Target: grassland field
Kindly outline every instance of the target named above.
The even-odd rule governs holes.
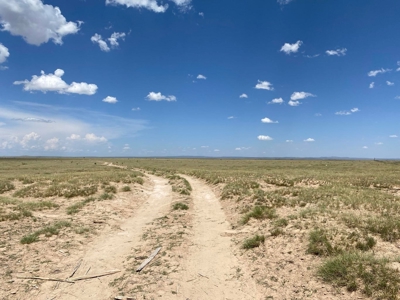
[[[102,209],[100,203],[110,203],[117,211],[119,203],[112,202],[124,193],[130,197],[142,197],[142,188],[147,184],[146,173],[168,178],[174,192],[183,196],[190,196],[191,188],[190,183],[179,175],[186,175],[200,179],[208,184],[219,198],[232,229],[236,233],[233,238],[237,246],[234,251],[250,269],[259,286],[265,293],[265,299],[303,299],[331,295],[337,299],[350,299],[356,296],[367,299],[400,299],[400,161],[286,160],[171,159],[113,158],[0,158],[0,259],[5,262],[0,269],[4,290],[0,292],[0,296],[11,300],[15,273],[29,270],[31,273],[51,267],[49,261],[40,256],[38,245],[55,247],[66,252],[85,244],[87,239],[95,239],[96,232],[101,230],[101,225],[88,220],[95,209]],[[29,281],[21,289],[28,296],[34,289]],[[114,211],[108,210],[102,213],[102,219],[113,218]],[[173,209],[188,209],[187,203],[174,203]],[[289,287],[293,290],[290,295],[280,298],[282,290]],[[32,251],[36,251],[35,261],[30,260]],[[321,292],[321,287],[326,285],[332,287]]]

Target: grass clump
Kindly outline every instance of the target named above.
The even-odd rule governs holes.
[[[388,261],[384,259],[378,259],[369,254],[355,252],[353,253],[343,253],[324,262],[318,270],[318,274],[325,282],[330,283],[338,287],[346,287],[348,291],[354,291],[359,290],[367,296],[376,299],[398,299],[398,295],[400,290],[400,275],[398,271],[387,266]]]
[[[242,224],[247,224],[251,218],[258,219],[273,219],[277,217],[275,209],[262,206],[255,206],[252,210],[244,215],[241,221]]]
[[[9,220],[13,221],[14,220],[19,220],[23,218],[29,217],[33,217],[32,211],[40,211],[46,209],[56,208],[60,206],[54,203],[49,201],[27,202],[23,202],[19,200],[10,198],[0,197],[0,205],[6,207],[7,207],[8,213],[5,213],[3,209],[0,209],[0,222]]]
[[[122,192],[127,192],[131,191],[131,190],[130,186],[123,186],[121,189]]]
[[[96,200],[94,197],[90,197],[84,200],[74,204],[68,207],[67,208],[67,214],[72,215],[70,214],[74,214],[78,212],[87,204]]]
[[[104,194],[100,195],[99,200],[110,200],[114,198],[114,195],[113,194],[105,193],[107,192],[103,193]]]
[[[71,225],[71,223],[67,221],[58,221],[52,225],[48,226],[34,232],[34,233],[27,235],[26,235],[19,241],[23,244],[28,244],[39,241],[39,236],[44,234],[46,237],[50,237],[54,235],[58,235],[61,229],[72,226]]]
[[[113,194],[117,193],[117,188],[115,186],[111,185],[108,185],[104,187],[104,192],[107,193],[115,193]]]
[[[15,189],[15,188],[14,184],[9,181],[0,181],[0,194],[2,194],[8,191]]]
[[[184,178],[178,175],[170,175],[166,177],[169,179],[169,183],[173,186],[172,187],[173,192],[176,192],[183,195],[190,195],[192,190],[192,188],[189,182]]]
[[[309,242],[307,250],[307,253],[319,256],[330,256],[337,252],[337,249],[334,248],[329,241],[327,235],[325,231],[321,229],[317,229],[312,231],[311,230],[309,237]]]
[[[243,242],[242,248],[245,249],[249,249],[259,247],[265,241],[265,237],[262,235],[255,235],[254,237],[247,239]]]
[[[176,202],[173,206],[173,210],[188,210],[189,208],[189,206],[183,203],[179,202],[177,204]]]

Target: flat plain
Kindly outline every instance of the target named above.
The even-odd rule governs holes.
[[[112,299],[116,297],[138,299],[398,299],[400,288],[400,161],[282,160],[172,159],[108,158],[7,158],[0,161],[0,299]],[[140,273],[135,269],[159,246],[161,251]]]

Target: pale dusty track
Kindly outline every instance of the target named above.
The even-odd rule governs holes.
[[[130,255],[132,255],[132,248],[136,246],[140,241],[143,231],[147,224],[156,218],[163,216],[170,208],[172,200],[172,190],[167,180],[156,176],[148,175],[154,183],[154,188],[146,202],[128,219],[121,225],[121,229],[101,236],[91,245],[90,245],[83,258],[83,262],[86,268],[90,266],[90,271],[88,275],[101,273],[108,270],[118,269],[123,271],[123,261]],[[109,282],[121,275],[117,273],[114,275],[88,280],[80,281],[72,285],[65,283],[61,284],[59,288],[50,293],[42,293],[38,299],[70,299],[80,299],[78,300],[93,299],[99,300],[106,299],[113,299],[115,296],[114,289],[109,286]],[[49,290],[51,290],[50,285],[53,286],[53,283],[48,283]]]
[[[178,295],[165,297],[163,299],[188,299],[192,300],[201,299],[242,299],[262,299],[261,295],[258,294],[256,284],[247,272],[245,267],[234,255],[231,250],[233,247],[231,240],[225,233],[230,229],[224,213],[218,200],[211,188],[201,181],[187,176],[183,176],[189,181],[193,189],[192,196],[194,205],[192,245],[184,263],[182,273],[175,275],[178,282]]]

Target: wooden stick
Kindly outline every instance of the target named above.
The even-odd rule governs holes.
[[[54,281],[63,282],[74,283],[74,281],[73,280],[63,279],[53,278],[37,277],[30,277],[18,276],[15,278],[24,279],[32,279],[37,280]]]
[[[81,280],[96,278],[105,276],[114,274],[120,272],[120,270],[110,270],[112,271],[107,271],[103,273],[99,274],[92,275],[88,275],[72,278],[70,280],[75,282]]]
[[[160,247],[156,249],[155,249],[147,259],[136,269],[136,272],[140,272],[147,264],[151,262],[161,249],[161,247]]]
[[[199,275],[208,279],[209,279],[207,276],[203,275],[200,273],[197,274]]]
[[[72,273],[67,279],[68,279],[74,276],[74,275],[79,268],[82,262],[82,258],[75,267]]]

